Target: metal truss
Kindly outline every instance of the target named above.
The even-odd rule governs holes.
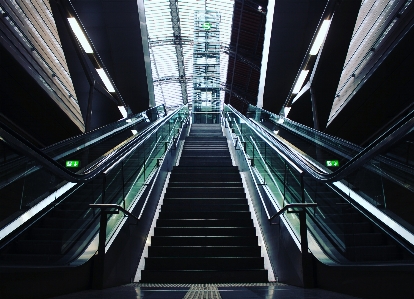
[[[233,58],[244,63],[253,69],[257,71],[260,71],[260,66],[259,66],[245,57],[236,52],[227,45],[221,45],[221,52],[228,55]],[[150,47],[160,46],[167,45],[171,45],[175,44],[175,39],[173,38],[167,38],[165,39],[159,39],[151,40],[149,41]],[[180,41],[182,46],[183,45],[193,45],[193,39],[192,39],[188,37],[181,37]]]
[[[251,104],[247,99],[236,92],[235,92],[234,88],[230,88],[229,84],[222,82],[221,85],[220,89],[225,92],[238,99],[244,103],[248,105]]]
[[[149,42],[150,46],[154,47],[156,46],[171,45],[175,44],[176,39],[173,37],[166,37],[168,38],[158,39],[151,39]],[[181,45],[190,45],[192,46],[194,42],[193,43],[193,38],[188,37],[184,36],[181,36],[180,43],[181,41]]]
[[[250,104],[250,103],[246,98],[242,96],[238,93],[230,88],[228,84],[224,82],[220,82],[220,90],[225,92],[235,97],[240,100],[244,103],[246,104]],[[171,83],[175,83],[180,82],[180,78],[176,76],[167,76],[153,81],[154,85],[159,85]],[[187,78],[186,76],[186,82],[192,82],[193,78],[192,76],[188,76]]]
[[[233,50],[228,46],[221,46],[221,51],[224,53],[229,55],[230,57],[235,58],[235,59],[244,63],[253,69],[257,71],[260,71],[260,66],[257,65],[248,59],[244,57],[235,51]]]
[[[185,73],[184,61],[183,52],[181,31],[179,13],[177,0],[170,0],[170,9],[172,24],[174,38],[172,42],[175,46],[176,56],[179,75],[179,82],[181,87],[181,91],[183,100],[183,104],[187,104],[188,100],[187,85]]]
[[[175,83],[180,82],[180,77],[174,76],[166,76],[161,78],[160,78],[156,80],[153,80],[154,85],[161,85],[165,83]],[[192,81],[192,76],[185,77],[186,81]]]
[[[235,2],[240,2],[238,3],[244,2],[244,6],[245,5],[249,7],[253,9],[251,10],[257,11],[259,13],[266,15],[267,12],[265,7],[264,9],[263,7],[260,9],[259,10],[260,4],[254,1],[250,0],[235,0]]]

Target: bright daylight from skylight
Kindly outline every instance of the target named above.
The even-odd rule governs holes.
[[[173,108],[183,103],[182,97],[183,93],[179,80],[180,73],[178,69],[176,50],[174,43],[174,33],[169,0],[144,0],[145,11],[151,60],[151,68],[154,85],[155,101],[156,105],[165,104],[167,108]],[[221,16],[220,29],[220,40],[221,46],[228,46],[230,42],[232,19],[234,0],[208,0],[207,3],[202,0],[177,0],[181,32],[187,95],[188,102],[191,103],[193,94],[193,85],[192,81],[193,67],[193,45],[194,11],[207,10],[215,11],[219,12]],[[221,53],[220,58],[220,71],[221,83],[225,83],[227,75],[228,59],[228,54]],[[221,101],[224,102],[224,91],[221,91]]]

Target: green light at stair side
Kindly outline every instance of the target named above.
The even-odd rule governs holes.
[[[337,160],[327,160],[326,162],[326,166],[331,167],[339,167],[339,161]]]
[[[80,163],[80,161],[78,160],[67,160],[65,165],[67,166],[65,167],[71,168],[75,168],[79,167]]]

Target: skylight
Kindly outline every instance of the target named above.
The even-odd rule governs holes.
[[[174,34],[169,0],[144,0],[145,11],[149,42],[152,74],[154,86],[155,101],[156,105],[165,104],[167,109],[175,107],[183,103],[181,86],[179,80],[179,74],[176,51],[174,43]],[[184,62],[187,100],[191,105],[193,92],[192,82],[193,70],[193,45],[194,11],[205,10],[205,9],[219,12],[221,16],[220,31],[220,42],[222,46],[228,46],[230,42],[232,19],[234,0],[212,0],[206,1],[188,0],[178,0],[178,7],[181,32],[182,50]],[[221,52],[220,59],[220,71],[221,83],[224,84],[227,76],[228,58],[227,54]],[[224,100],[224,91],[221,91],[220,98],[223,103]]]

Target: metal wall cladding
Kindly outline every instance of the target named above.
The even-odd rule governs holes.
[[[51,97],[81,130],[84,130],[84,124],[71,78],[54,19],[48,0],[35,1],[10,0],[12,1],[0,1],[0,9],[2,13],[6,13],[5,22],[8,30],[7,34],[12,34],[20,45],[14,44],[14,46],[19,48],[21,53],[31,64],[33,69],[36,70],[40,80]]]
[[[336,93],[337,96],[334,101],[329,118],[331,121],[336,115],[347,103],[351,98],[356,88],[361,84],[363,84],[367,74],[385,51],[384,45],[386,40],[396,36],[391,33],[396,26],[395,25],[401,17],[404,17],[404,13],[412,1],[410,0],[384,0],[380,1],[372,0],[367,0],[362,3],[354,30],[341,76]]]

